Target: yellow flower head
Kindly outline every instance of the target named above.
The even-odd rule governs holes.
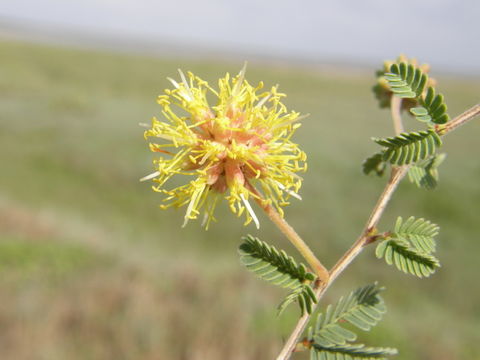
[[[263,87],[263,82],[254,88],[244,79],[245,67],[236,77],[230,78],[229,74],[219,80],[217,91],[206,82],[189,72],[188,79],[180,71],[181,82],[169,79],[174,86],[174,90],[165,90],[165,95],[158,96],[165,122],[153,117],[151,128],[145,132],[145,136],[162,142],[150,142],[150,149],[162,155],[154,161],[156,171],[141,180],[153,179],[156,184],[153,189],[166,195],[162,208],[187,206],[184,225],[191,219],[195,219],[203,210],[204,216],[203,224],[207,227],[214,218],[214,209],[219,198],[225,198],[229,203],[230,209],[239,216],[245,213],[247,225],[253,219],[258,228],[258,221],[249,202],[250,198],[275,206],[282,215],[281,206],[287,205],[289,196],[299,197],[297,193],[301,185],[301,178],[295,173],[306,170],[306,155],[289,139],[300,125],[298,112],[288,112],[281,100],[285,95],[277,92],[277,87],[272,87],[269,91],[259,92]],[[171,189],[165,189],[165,183],[176,174],[194,177],[187,184]],[[215,105],[211,106],[207,95],[215,97]],[[177,115],[173,110],[176,106],[185,116]]]

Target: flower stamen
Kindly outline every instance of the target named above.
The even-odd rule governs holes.
[[[246,208],[253,220],[255,224],[257,229],[261,228],[260,227],[259,221],[256,215],[247,199],[245,198],[243,194],[240,194],[240,196]]]

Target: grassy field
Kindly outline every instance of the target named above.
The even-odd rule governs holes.
[[[164,59],[66,49],[4,41],[0,43],[0,329],[0,356],[1,360],[128,359],[222,360],[273,359],[299,314],[293,307],[278,319],[274,310],[284,293],[260,282],[241,268],[236,252],[241,236],[250,233],[286,249],[291,247],[263,216],[261,230],[243,227],[241,222],[221,207],[225,215],[207,233],[194,221],[182,230],[183,210],[160,211],[157,206],[161,199],[138,179],[152,171],[151,156],[138,125],[160,112],[155,100],[179,67],[213,81],[227,71],[235,74],[243,63]],[[443,266],[431,279],[421,280],[402,274],[375,259],[372,249],[367,250],[334,285],[325,301],[332,301],[354,288],[377,280],[388,288],[384,295],[390,311],[379,326],[361,340],[400,348],[398,359],[447,360],[480,358],[478,339],[480,332],[479,242],[480,166],[478,159],[479,120],[446,137],[444,149],[449,155],[442,169],[439,189],[429,193],[404,182],[381,223],[387,228],[398,215],[424,217],[441,225],[439,254]],[[250,63],[248,80],[281,85],[288,107],[309,114],[295,138],[309,156],[309,169],[302,189],[303,201],[292,203],[285,215],[330,267],[348,247],[360,231],[385,180],[361,175],[360,163],[376,149],[369,137],[392,135],[388,111],[378,109],[369,88],[373,85],[373,71],[321,71]],[[451,115],[456,115],[479,101],[480,79],[458,79],[434,74],[440,81],[439,89],[445,94]],[[417,124],[408,120],[409,128]]]

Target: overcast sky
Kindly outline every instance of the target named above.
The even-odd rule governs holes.
[[[187,47],[192,44],[228,51],[255,53],[271,56],[305,58],[312,60],[340,60],[350,62],[356,61],[377,63],[387,58],[393,58],[401,52],[414,56],[439,68],[464,72],[473,71],[480,73],[480,0],[348,0],[340,1],[304,0],[84,0],[2,0],[0,4],[0,18],[18,20],[37,25],[45,24],[59,28],[63,27],[118,37],[136,37],[150,41],[166,41]]]

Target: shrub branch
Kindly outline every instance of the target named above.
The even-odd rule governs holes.
[[[325,283],[320,283],[315,290],[315,294],[317,298],[317,305],[325,292],[335,280],[351,263],[362,251],[365,246],[371,243],[371,237],[376,231],[376,227],[382,216],[393,194],[401,181],[408,172],[409,165],[393,166],[390,177],[371,214],[361,234],[354,243],[335,264],[329,272],[329,280]],[[311,314],[304,314],[298,321],[289,338],[282,349],[276,360],[289,360],[296,347],[310,319]],[[446,125],[437,127],[436,130],[439,135],[445,135],[468,122],[480,114],[480,104],[478,104],[459,115]],[[397,136],[403,127],[400,113],[401,105],[401,101],[394,101],[392,104],[392,117],[394,120],[394,125]]]

